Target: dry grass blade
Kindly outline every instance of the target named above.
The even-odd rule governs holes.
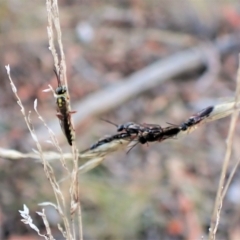
[[[29,130],[38,150],[40,159],[42,160],[43,168],[44,166],[44,171],[52,187],[53,192],[54,192],[57,203],[57,209],[63,221],[65,228],[66,234],[68,237],[68,239],[72,239],[72,238],[68,222],[66,217],[63,211],[66,207],[65,206],[65,200],[63,195],[55,178],[54,172],[50,164],[49,163],[44,157],[43,151],[38,139],[37,135],[35,133],[31,123],[30,114],[27,116],[25,112],[24,107],[17,93],[17,90],[11,78],[10,71],[10,67],[6,66],[8,76],[14,93],[17,99],[17,102],[19,105],[25,121]]]
[[[45,214],[45,210],[43,209],[42,208],[42,212],[37,212],[37,213],[43,220],[43,222],[45,226],[47,236],[49,240],[54,240],[53,236],[52,235],[51,229],[49,223]]]
[[[240,157],[237,162],[235,164],[230,174],[224,187],[222,195],[223,197],[224,198],[229,187],[235,173],[240,163]]]
[[[52,53],[54,61],[55,68],[60,75],[60,81],[64,80],[64,84],[67,88],[68,84],[66,74],[66,68],[65,57],[63,49],[61,28],[60,23],[58,5],[58,0],[46,0],[46,4],[48,19],[48,27],[49,47]],[[71,124],[72,129],[71,133],[73,138],[72,148],[73,164],[73,168],[71,174],[71,184],[70,189],[71,205],[70,209],[72,228],[73,238],[75,239],[77,235],[75,229],[75,221],[74,217],[77,216],[78,224],[78,234],[80,239],[83,239],[81,209],[79,197],[78,169],[78,163],[79,155],[78,150],[75,143],[75,136],[74,125],[71,120],[71,114],[70,97],[68,91],[67,91],[66,95],[68,103],[67,114],[69,118],[67,121],[72,123]],[[54,32],[56,32],[57,39],[56,39],[60,53],[60,57],[58,57],[55,45]]]
[[[23,210],[19,210],[19,212],[22,218],[21,221],[25,224],[30,226],[30,228],[31,228],[35,231],[36,231],[39,236],[45,238],[47,240],[53,240],[53,238],[51,232],[52,231],[47,230],[48,234],[48,236],[45,235],[40,233],[40,231],[36,225],[34,223],[30,215],[29,216],[29,211],[28,207],[24,204],[23,206]],[[49,226],[48,222],[46,218],[47,217],[42,217],[44,222],[47,226]],[[40,215],[38,212],[37,213]]]
[[[67,172],[69,174],[70,172],[66,165],[65,159],[63,155],[63,153],[61,147],[60,147],[56,137],[52,130],[50,129],[43,118],[40,114],[37,109],[37,100],[35,100],[34,105],[34,109],[36,113],[37,114],[39,119],[41,120],[44,125],[48,130],[51,140],[51,143],[56,147],[60,154],[60,158],[59,158],[61,162],[63,167]]]
[[[0,157],[9,159],[14,160],[18,160],[28,158],[39,160],[41,160],[39,154],[36,150],[32,150],[36,153],[28,152],[30,153],[23,153],[16,150],[0,148]],[[48,161],[58,160],[61,158],[61,154],[60,154],[56,152],[43,152],[43,155],[47,162]],[[68,153],[64,153],[62,157],[66,160],[71,160],[72,158],[72,154]]]
[[[217,194],[214,207],[214,211],[212,216],[211,225],[209,232],[209,240],[214,240],[216,237],[216,233],[218,228],[222,206],[223,200],[227,189],[224,189],[226,173],[227,173],[228,168],[231,155],[231,151],[236,123],[237,122],[238,114],[239,109],[237,107],[240,97],[240,62],[239,64],[237,78],[236,94],[235,99],[234,110],[232,114],[231,121],[228,134],[226,145],[226,150],[222,168]]]

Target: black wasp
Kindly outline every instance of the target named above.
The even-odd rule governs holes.
[[[138,141],[142,144],[144,144],[148,142],[152,142],[159,141],[161,138],[163,132],[163,128],[160,125],[156,124],[149,124],[145,123],[140,125],[141,127],[141,134],[139,134],[139,136]]]
[[[197,124],[203,120],[204,119],[208,117],[213,110],[215,108],[212,106],[210,106],[202,110],[190,117],[187,121],[183,123],[180,127],[182,131],[186,131],[188,128],[193,126]]]
[[[56,75],[58,83],[58,87],[56,88],[55,93],[57,108],[57,113],[56,115],[59,119],[62,130],[66,137],[69,144],[71,146],[74,139],[74,132],[73,127],[71,121],[71,114],[75,113],[75,111],[70,111],[69,108],[69,100],[67,92],[67,89],[65,85],[62,85],[59,75],[55,69],[54,70],[54,71]]]
[[[139,138],[138,141],[142,144],[144,144],[148,142],[153,142],[157,141],[160,142],[169,138],[173,138],[174,137],[179,133],[181,129],[177,126],[172,126],[163,128],[156,124],[144,124],[144,126],[146,125],[145,131],[142,134]]]
[[[142,144],[146,144],[144,143],[158,141],[161,136],[161,134],[163,131],[162,127],[160,125],[156,124],[146,124],[148,123],[141,124],[137,124],[133,122],[129,122],[119,125],[113,123],[107,120],[104,120],[116,126],[118,132],[122,132],[123,131],[131,135],[137,135],[138,139],[138,143],[139,142]]]

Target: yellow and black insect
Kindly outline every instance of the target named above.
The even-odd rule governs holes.
[[[74,131],[73,126],[71,120],[71,114],[75,113],[75,111],[70,111],[69,108],[69,100],[67,92],[67,89],[65,85],[62,85],[59,75],[56,70],[53,71],[55,72],[57,79],[58,83],[58,87],[56,88],[55,93],[57,108],[57,113],[56,115],[59,119],[62,130],[66,137],[69,144],[70,145],[72,146],[72,142],[74,141]]]

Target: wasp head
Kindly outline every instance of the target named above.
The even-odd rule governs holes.
[[[66,86],[60,86],[56,88],[55,92],[57,95],[61,95],[66,93],[67,91],[67,90]]]

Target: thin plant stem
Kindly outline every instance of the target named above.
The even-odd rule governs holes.
[[[218,189],[214,206],[214,210],[212,216],[211,225],[209,231],[209,240],[215,240],[218,227],[220,219],[220,217],[223,201],[225,194],[226,190],[224,190],[225,180],[226,175],[228,168],[231,155],[231,152],[234,134],[237,121],[238,117],[238,113],[237,104],[239,102],[240,94],[240,62],[239,64],[237,76],[237,82],[235,98],[235,108],[233,113],[232,114],[226,145],[226,150],[222,168],[221,176],[220,177]]]

